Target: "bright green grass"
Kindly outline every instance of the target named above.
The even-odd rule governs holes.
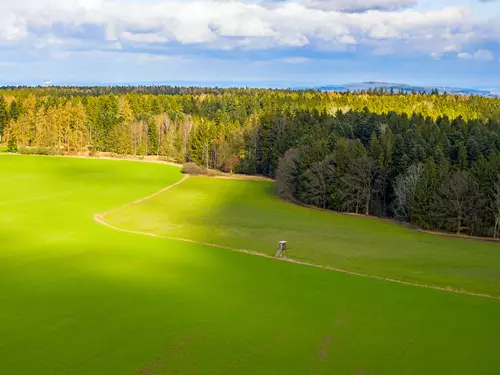
[[[432,285],[500,296],[500,244],[429,235],[385,221],[318,211],[296,206],[278,199],[272,183],[262,182],[197,178],[191,179],[161,195],[137,205],[122,210],[106,218],[109,222],[125,228],[253,250],[274,255],[279,240],[286,239],[289,243],[289,256],[299,260],[369,274],[428,285]]]
[[[149,194],[179,179],[181,174],[174,167],[136,162],[87,160],[28,156],[0,156],[0,373],[12,375],[46,375],[275,374],[498,374],[500,370],[500,301],[456,294],[353,276],[224,250],[114,231],[93,221],[93,215]],[[230,196],[192,212],[192,231],[202,230],[202,221],[211,216],[216,223],[222,212],[229,212]],[[227,186],[246,186],[246,197],[261,205],[272,200],[257,202],[263,195],[259,184],[232,185]],[[256,226],[293,209],[284,203],[276,203]],[[198,205],[194,200],[181,200],[156,209],[172,212]],[[192,180],[176,192],[185,191],[186,197],[205,196],[202,192],[190,194],[188,188],[198,183],[210,185],[210,180]],[[222,196],[229,192],[221,190],[211,192]],[[156,202],[162,205],[169,192]],[[265,231],[255,231],[265,237],[271,235]]]

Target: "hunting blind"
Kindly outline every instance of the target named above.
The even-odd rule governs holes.
[[[286,257],[287,243],[287,241],[279,241],[278,245],[278,249],[276,255],[274,256],[278,258],[282,258]]]

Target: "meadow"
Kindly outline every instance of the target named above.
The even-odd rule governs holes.
[[[0,155],[0,338],[0,372],[26,375],[65,374],[116,375],[199,374],[497,374],[500,370],[500,300],[441,291],[367,278],[196,244],[117,231],[96,222],[93,216],[149,195],[183,178],[178,167],[140,162]],[[192,178],[144,202],[120,209],[105,217],[106,221],[121,228],[201,241],[273,254],[278,240],[289,240],[289,255],[295,259],[393,278],[499,296],[498,244],[426,235],[386,222],[310,210],[276,199],[271,182]]]
[[[288,256],[299,261],[408,282],[479,293],[500,297],[500,243],[480,241],[462,238],[453,238],[423,233],[385,220],[321,211],[294,205],[277,198],[274,183],[270,182],[191,177],[190,179],[162,194],[119,210],[107,216],[106,221],[120,228],[216,244],[274,255],[279,240],[288,240]]]

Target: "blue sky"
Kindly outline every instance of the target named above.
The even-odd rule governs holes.
[[[289,86],[343,83],[373,80],[429,85],[487,88],[500,92],[500,1],[458,0],[174,0],[0,0],[0,84],[42,84],[46,79],[61,84],[140,82],[193,82],[285,87]]]

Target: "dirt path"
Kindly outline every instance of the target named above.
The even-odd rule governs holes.
[[[433,231],[417,228],[416,230],[422,233],[437,236],[447,237],[471,240],[485,242],[491,242],[496,243],[500,242],[500,238],[487,237],[483,237],[467,235],[452,233]]]
[[[162,235],[158,235],[153,233],[129,230],[115,226],[105,221],[105,217],[111,213],[119,211],[121,209],[140,203],[167,191],[185,182],[190,177],[186,174],[181,180],[150,195],[129,203],[125,205],[106,212],[94,215],[94,220],[100,224],[112,229],[122,232],[182,242],[195,244],[258,256],[276,261],[288,262],[316,268],[328,270],[342,273],[357,276],[379,280],[418,287],[448,292],[491,299],[500,300],[500,297],[490,295],[471,292],[467,291],[409,282],[395,279],[355,272],[333,267],[314,264],[295,260],[291,258],[276,258],[270,255],[250,250],[237,248],[221,245],[181,238]]]
[[[112,213],[125,208],[142,202],[154,197],[175,187],[179,185],[188,179],[190,175],[184,175],[182,179],[173,184],[166,187],[152,194],[134,201],[126,204],[117,208],[102,213],[94,215],[94,219],[108,226],[111,226],[103,222],[104,217]],[[119,228],[114,228],[117,229]]]
[[[109,156],[107,153],[96,154],[95,156],[83,155],[50,155],[28,154],[10,153],[4,152],[0,152],[0,155],[26,156],[41,157],[64,158],[84,159],[105,160],[110,160],[129,161],[149,163],[162,164],[169,165],[177,167],[182,168],[182,165],[177,163],[151,158],[142,158],[132,156],[116,157]]]
[[[131,155],[127,155],[122,157],[117,157],[109,156],[109,153],[98,153],[94,156],[84,155],[50,155],[26,154],[0,152],[0,156],[5,155],[42,157],[63,158],[85,159],[102,160],[129,161],[146,163],[161,164],[182,168],[182,164],[167,161],[159,159],[157,156],[151,156],[139,157]],[[245,180],[275,182],[274,179],[259,175],[250,175],[234,173],[232,174],[213,170],[209,170],[212,172],[217,173],[212,175],[201,174],[195,176],[201,178],[215,178],[220,179]]]

